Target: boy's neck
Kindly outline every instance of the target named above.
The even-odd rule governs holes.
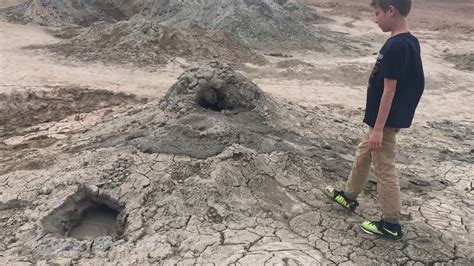
[[[394,36],[400,34],[405,33],[409,31],[407,25],[407,21],[406,17],[404,17],[399,20],[398,20],[396,24],[394,25],[393,26],[391,30],[391,36]]]

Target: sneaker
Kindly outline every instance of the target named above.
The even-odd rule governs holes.
[[[398,224],[398,229],[389,228],[387,227],[387,223],[382,220],[378,221],[364,221],[361,226],[361,229],[365,232],[369,234],[380,236],[387,239],[392,240],[401,240],[403,235],[400,224],[399,226]]]
[[[351,211],[355,211],[356,207],[360,204],[355,200],[351,200],[346,197],[345,196],[343,191],[335,190],[333,187],[329,186],[324,189],[324,193],[327,194],[325,195],[343,207]]]

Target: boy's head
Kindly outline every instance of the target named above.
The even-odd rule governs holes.
[[[397,20],[404,19],[407,17],[411,9],[412,0],[372,0],[371,5],[375,10],[376,22],[379,26],[384,32],[390,31],[392,27],[397,21]]]

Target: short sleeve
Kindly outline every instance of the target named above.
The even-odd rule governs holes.
[[[405,51],[402,46],[398,43],[394,43],[390,45],[383,56],[382,63],[382,69],[384,77],[385,78],[396,80],[399,80],[401,76],[405,58]]]

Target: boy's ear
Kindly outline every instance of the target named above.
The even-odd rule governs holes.
[[[389,16],[390,15],[392,16],[396,14],[397,9],[394,7],[396,6],[390,5],[388,7]]]

